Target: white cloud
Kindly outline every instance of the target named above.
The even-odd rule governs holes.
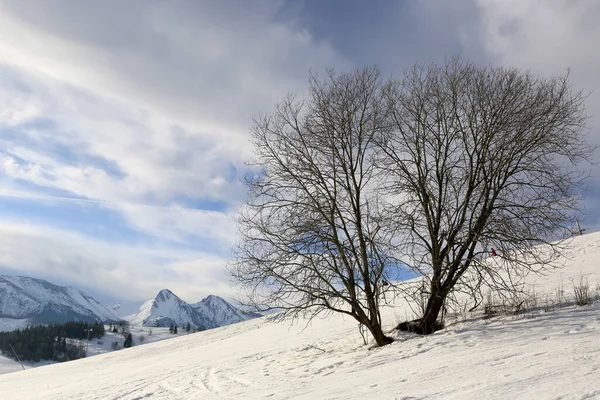
[[[586,106],[588,114],[589,140],[592,144],[600,145],[600,115],[596,110],[600,109],[600,52],[596,51],[600,37],[600,2],[592,0],[474,0],[480,16],[468,26],[463,26],[463,32],[472,32],[463,36],[465,46],[471,46],[478,41],[493,63],[527,69],[545,76],[562,75],[570,71],[570,79],[574,89],[590,94],[586,100]],[[591,189],[584,203],[588,209],[589,214],[585,218],[585,226],[597,229],[600,224],[600,214],[596,211],[599,198],[600,178],[600,165],[594,165],[591,174]]]
[[[185,205],[220,202],[226,209],[220,217],[228,228],[231,223],[229,212],[243,196],[244,189],[238,179],[243,160],[251,153],[246,136],[253,115],[271,108],[277,97],[290,90],[304,90],[309,67],[345,64],[332,48],[314,42],[307,32],[292,25],[273,21],[279,5],[275,2],[233,3],[221,6],[214,3],[146,1],[142,3],[110,1],[83,6],[67,2],[27,4],[16,0],[2,3],[0,15],[0,71],[7,79],[0,80],[1,130],[17,132],[0,136],[0,174],[44,188],[69,192],[78,197],[110,202],[115,205],[129,203],[168,206],[184,201]],[[151,234],[178,236],[181,231],[192,232],[191,224],[198,219],[182,213],[170,213],[168,218],[159,213],[149,218],[145,210],[124,206],[120,210],[134,226]],[[4,190],[15,186],[5,179]]]
[[[167,207],[160,207],[142,206],[134,204],[125,204],[118,207],[135,227],[144,232],[160,237],[184,243],[190,242],[190,235],[194,240],[206,242],[210,247],[228,247],[233,244],[236,236],[235,217],[234,213],[227,213],[192,209],[175,206]]]
[[[597,72],[600,65],[600,53],[595,50],[600,39],[600,26],[598,22],[600,15],[600,3],[595,1],[547,0],[476,0],[480,14],[478,31],[482,34],[479,37],[485,49],[496,63],[528,69],[547,75],[564,74],[570,69],[572,80],[576,88],[586,91],[600,90],[600,77]],[[599,104],[596,94],[588,99],[588,104]]]
[[[291,22],[276,21],[279,1],[234,2],[160,1],[110,1],[82,3],[58,0],[51,3],[8,1],[0,2],[0,197],[20,198],[42,204],[60,202],[64,207],[86,205],[95,212],[119,213],[131,228],[157,239],[131,247],[102,241],[57,227],[66,225],[44,219],[46,226],[23,214],[15,215],[15,222],[0,223],[0,264],[25,274],[49,276],[78,285],[93,285],[116,296],[150,297],[159,288],[168,287],[191,300],[210,293],[230,295],[222,259],[235,238],[234,210],[245,192],[238,178],[244,167],[242,161],[252,152],[246,138],[253,114],[270,110],[276,100],[288,91],[304,91],[309,68],[348,65],[329,45],[317,43],[309,33]]]
[[[7,3],[0,17],[0,59],[19,68],[36,71],[101,95],[132,103],[172,122],[176,121],[191,130],[219,137],[226,136],[234,140],[243,140],[251,117],[259,110],[271,107],[274,100],[289,90],[304,89],[308,68],[338,65],[343,62],[330,47],[315,43],[307,32],[294,26],[275,22],[274,17],[279,6],[278,2],[254,2],[250,5],[229,3],[218,7],[216,3],[147,1],[142,3],[107,1],[88,7],[75,6],[70,2],[28,4],[16,1]],[[95,14],[122,13],[103,22],[111,28],[98,22]],[[245,143],[229,143],[242,147]]]
[[[199,299],[218,290],[223,296],[232,295],[224,270],[225,260],[217,256],[198,251],[138,246],[129,246],[106,242],[70,232],[21,222],[1,222],[0,227],[0,265],[28,276],[51,276],[54,282],[68,282],[72,285],[82,288],[102,289],[104,294],[126,299],[139,300],[151,298],[161,289],[166,287],[176,291],[181,296],[191,301]]]

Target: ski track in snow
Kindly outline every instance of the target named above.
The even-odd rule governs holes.
[[[263,318],[75,361],[0,375],[0,396],[1,400],[24,399],[117,399],[130,400],[153,399],[372,399],[600,399],[600,301],[584,307],[568,306],[549,312],[538,311],[486,319],[477,318],[451,324],[444,330],[426,337],[400,333],[392,345],[371,349],[363,344],[355,320],[339,315],[306,323],[275,323]],[[571,292],[570,280],[586,274],[592,289],[600,282],[600,272],[597,267],[600,256],[600,234],[591,234],[577,239],[577,245],[586,251],[576,254],[566,267],[536,281],[536,292],[552,295],[562,278],[566,292]],[[384,308],[383,316],[389,327],[397,323],[397,315],[405,315],[404,308]]]

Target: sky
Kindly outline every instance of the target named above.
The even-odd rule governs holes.
[[[573,87],[586,93],[590,144],[600,144],[600,52],[596,51],[600,36],[600,2],[593,0],[383,0],[375,1],[341,0],[230,0],[216,1],[112,0],[79,2],[68,0],[0,0],[0,274],[31,276],[82,289],[104,303],[149,299],[166,287],[187,301],[197,301],[210,294],[236,298],[236,289],[224,271],[236,238],[235,214],[246,194],[242,179],[246,171],[244,161],[253,154],[248,138],[253,116],[272,110],[278,99],[290,92],[304,94],[309,71],[321,72],[328,68],[345,71],[376,64],[385,74],[398,76],[415,63],[441,62],[455,55],[483,64],[522,68],[547,76],[570,72]],[[591,232],[600,229],[600,211],[596,210],[600,195],[600,166],[593,169],[581,224]]]

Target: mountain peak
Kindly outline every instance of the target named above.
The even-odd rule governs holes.
[[[179,299],[173,292],[168,289],[163,289],[158,292],[159,293],[155,296],[155,300],[165,301],[171,299],[171,298],[175,298]]]
[[[130,322],[135,325],[154,326],[168,326],[172,324],[183,326],[189,323],[193,328],[204,329],[212,328],[217,326],[213,322],[197,310],[181,299],[168,289],[163,289],[152,299],[144,303],[139,310],[137,314],[130,316]]]
[[[180,298],[168,289],[163,289],[152,299],[143,304],[138,313],[129,317],[130,322],[135,325],[156,326],[169,326],[169,324],[175,324],[181,326],[190,323],[192,327],[203,329],[208,329],[246,320],[261,316],[257,314],[245,313],[227,302],[225,299],[215,295],[209,295],[200,302],[193,304],[189,304]]]
[[[204,299],[200,301],[205,303],[210,302],[222,302],[227,303],[224,299],[218,296],[214,295],[211,294],[204,298]]]
[[[26,320],[32,324],[65,322],[71,320],[90,321],[88,322],[117,320],[118,318],[112,311],[103,306],[92,297],[80,290],[69,286],[59,286],[41,279],[22,276],[0,276],[0,315],[4,318],[8,318]]]
[[[215,295],[209,295],[201,301],[192,305],[195,308],[213,320],[218,326],[223,326],[262,316],[260,314],[250,313],[246,313],[232,305],[224,299]]]

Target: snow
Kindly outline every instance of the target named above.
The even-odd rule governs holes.
[[[5,318],[0,318],[0,332],[26,328],[27,326],[31,325],[28,319]]]
[[[20,363],[10,358],[0,355],[0,374],[5,374],[11,372],[21,371],[23,369]],[[35,363],[23,362],[23,366],[27,369],[39,367],[41,366],[53,364],[53,361],[41,361],[43,362]]]
[[[80,360],[0,375],[1,400],[22,399],[203,399],[243,398],[248,399],[357,399],[374,398],[397,399],[566,399],[600,399],[600,302],[581,307],[566,305],[545,313],[542,308],[522,314],[485,319],[473,314],[428,337],[397,333],[394,344],[373,349],[363,344],[355,320],[339,315],[292,324],[277,323],[261,318],[92,357]],[[575,238],[571,255],[564,269],[551,272],[545,277],[530,277],[538,295],[553,296],[561,282],[567,294],[572,296],[571,279],[578,281],[581,276],[586,277],[595,296],[599,282],[600,233]],[[410,312],[398,306],[384,309],[382,313],[388,329]]]
[[[190,305],[178,297],[168,289],[162,289],[154,299],[149,300],[142,305],[138,314],[126,318],[133,325],[138,325],[153,326],[158,322],[163,326],[173,323],[179,326],[184,326],[189,322],[193,328],[209,329],[218,326]]]
[[[163,289],[158,293],[156,297],[142,304],[137,313],[124,317],[128,321],[133,325],[154,326],[158,323],[162,326],[167,326],[171,324],[175,324],[181,327],[190,322],[192,328],[208,329],[231,324],[257,317],[260,314],[254,314],[244,313],[230,304],[220,297],[211,295],[199,302],[194,304],[189,304],[181,299],[168,289]]]
[[[105,326],[107,331],[104,337],[100,338],[94,338],[88,342],[87,340],[67,339],[70,344],[77,345],[87,349],[88,358],[94,356],[107,353],[114,351],[112,348],[112,342],[118,342],[120,347],[125,337],[119,333],[108,332],[109,326]],[[132,335],[134,345],[141,345],[174,338],[190,334],[181,329],[177,334],[170,333],[168,328],[135,326],[130,326],[129,331]],[[0,355],[0,375],[3,374],[22,370],[21,365],[16,361],[10,358]],[[26,369],[38,367],[53,364],[57,364],[57,362],[48,360],[36,363],[23,362]]]
[[[17,371],[22,369],[19,363],[16,361],[7,357],[0,355],[0,374],[5,374],[5,373]]]
[[[116,320],[117,316],[90,296],[75,288],[58,286],[40,279],[20,276],[0,276],[0,315],[2,319],[0,323],[0,330],[10,330],[12,326],[20,326],[22,320],[31,320],[28,324],[37,324],[41,318],[53,318],[45,314],[52,313],[62,316],[64,320]]]
[[[192,305],[192,306],[208,317],[218,326],[223,326],[248,320],[256,317],[242,312],[238,309],[237,309],[220,297],[214,295],[210,295],[201,301]]]
[[[140,310],[145,301],[137,301],[133,302],[119,303],[113,306],[109,307],[109,310],[116,314],[120,319],[126,319],[130,316],[137,314]]]
[[[113,312],[102,305],[92,297],[88,296],[83,292],[81,290],[70,287],[67,287],[66,290],[69,296],[73,299],[78,303],[82,305],[87,309],[91,311],[95,315],[101,318],[102,321],[114,321],[118,320],[118,316]]]

